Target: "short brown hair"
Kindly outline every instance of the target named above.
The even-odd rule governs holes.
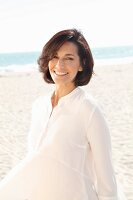
[[[76,29],[66,29],[68,30],[64,30],[57,33],[47,42],[43,48],[42,52],[38,60],[39,67],[39,71],[43,73],[43,77],[46,82],[49,83],[54,83],[50,74],[48,66],[49,61],[51,60],[62,45],[67,41],[74,43],[77,46],[78,50],[78,54],[80,58],[81,65],[83,69],[83,71],[78,72],[76,77],[75,80],[75,85],[78,86],[82,86],[88,84],[92,76],[93,72],[94,61],[93,58],[90,48],[86,40],[82,34],[81,32]]]

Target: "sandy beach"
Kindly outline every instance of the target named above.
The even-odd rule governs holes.
[[[124,191],[128,200],[133,200],[133,192],[132,188],[133,184],[133,148],[132,150],[133,142],[132,130],[133,126],[133,64],[124,65],[102,66],[97,66],[94,68],[95,74],[89,84],[83,88],[94,96],[103,110],[107,119],[109,126],[111,134],[112,144],[112,150],[115,172],[116,170],[116,175],[120,182],[122,183]],[[31,113],[31,109],[32,103],[38,96],[46,94],[53,89],[53,86],[47,84],[43,81],[42,76],[39,72],[23,72],[19,73],[15,72],[8,72],[4,74],[0,74],[0,177],[1,179],[7,174],[9,170],[19,162],[19,160],[23,159],[26,154],[27,150],[27,138],[29,130]]]

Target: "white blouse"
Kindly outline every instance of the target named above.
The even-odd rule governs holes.
[[[118,197],[117,186],[114,172],[112,164],[110,135],[107,124],[102,113],[93,98],[81,88],[78,87],[70,93],[60,99],[57,106],[52,111],[51,98],[51,94],[46,96],[40,97],[34,102],[32,112],[32,119],[30,131],[28,138],[28,154],[25,159],[20,162],[5,178],[0,184],[0,199],[3,200],[77,200],[123,200]]]

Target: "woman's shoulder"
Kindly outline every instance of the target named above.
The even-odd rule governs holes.
[[[88,115],[90,116],[89,118],[91,121],[92,115],[94,119],[102,119],[104,118],[105,120],[105,115],[104,117],[105,113],[104,110],[101,105],[96,98],[87,91],[83,90],[82,91],[82,101],[81,110],[83,114],[84,112],[84,115]]]
[[[38,96],[33,102],[33,105],[37,105],[42,103],[47,100],[47,95],[40,95],[42,96]]]
[[[32,108],[33,110],[38,109],[39,109],[39,108],[43,110],[44,107],[45,109],[48,105],[50,97],[50,96],[49,92],[48,94],[38,96],[33,102],[32,104]]]
[[[80,100],[82,104],[83,107],[86,108],[86,109],[91,107],[92,108],[100,107],[99,106],[99,104],[97,100],[91,93],[84,89],[80,88]]]

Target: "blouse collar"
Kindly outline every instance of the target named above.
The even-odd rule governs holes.
[[[79,86],[78,88],[77,86],[76,88],[66,95],[60,98],[58,104],[58,106],[61,102],[65,102],[69,100],[73,99],[73,97],[77,95],[77,94],[80,90]],[[51,102],[51,98],[53,94],[53,91],[51,95],[50,93],[50,100]]]

